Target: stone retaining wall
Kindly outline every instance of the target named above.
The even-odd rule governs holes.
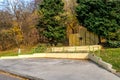
[[[76,46],[62,47],[53,47],[51,48],[51,52],[77,52],[86,51],[84,52],[95,51],[100,50],[102,47],[99,45],[94,45],[92,46]]]
[[[14,56],[10,57],[12,56],[5,57],[1,57],[0,59],[13,59],[26,58],[60,58],[73,59],[88,59],[88,54],[90,53],[34,53],[36,54],[28,55],[22,55]]]

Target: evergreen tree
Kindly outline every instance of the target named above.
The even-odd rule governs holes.
[[[97,34],[99,37],[100,39],[100,35],[101,36],[105,38],[108,40],[116,40],[114,34],[115,36],[115,32],[119,29],[120,29],[120,1],[118,0],[77,0],[78,4],[78,5],[76,9],[77,17],[81,25],[85,26],[88,30],[93,32]]]
[[[41,34],[42,34],[48,39],[49,43],[56,45],[58,44],[56,43],[58,43],[65,39],[65,35],[66,31],[65,32],[65,27],[64,23],[65,17],[63,14],[64,10],[63,11],[64,6],[64,2],[63,4],[62,0],[42,0],[44,1],[40,4],[39,5],[39,17],[40,17],[38,22],[38,26],[37,27],[40,33]]]

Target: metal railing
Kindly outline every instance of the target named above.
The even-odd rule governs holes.
[[[83,52],[87,53],[85,52],[90,53],[95,53],[95,51],[99,51],[100,53],[101,46],[99,45],[95,45],[91,46],[75,46],[69,47],[71,46],[65,47],[54,47],[50,48],[50,51],[48,51],[54,53],[54,52],[58,53],[67,52],[65,53],[69,52],[74,53],[74,52],[78,52],[81,53],[79,52],[85,53]]]

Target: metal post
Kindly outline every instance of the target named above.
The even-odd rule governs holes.
[[[89,54],[90,52],[90,44],[89,46]]]
[[[19,47],[18,51],[18,55],[21,54],[21,49]]]
[[[94,46],[93,49],[93,55],[95,51],[94,50]]]
[[[76,47],[75,45],[75,52],[77,52]]]
[[[64,46],[63,48],[63,53],[64,51]]]

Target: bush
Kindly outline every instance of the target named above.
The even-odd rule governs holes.
[[[46,45],[39,44],[36,48],[33,49],[33,53],[40,53],[45,52],[47,48]]]
[[[107,41],[106,45],[105,46],[105,47],[116,48],[120,47],[120,41]]]

